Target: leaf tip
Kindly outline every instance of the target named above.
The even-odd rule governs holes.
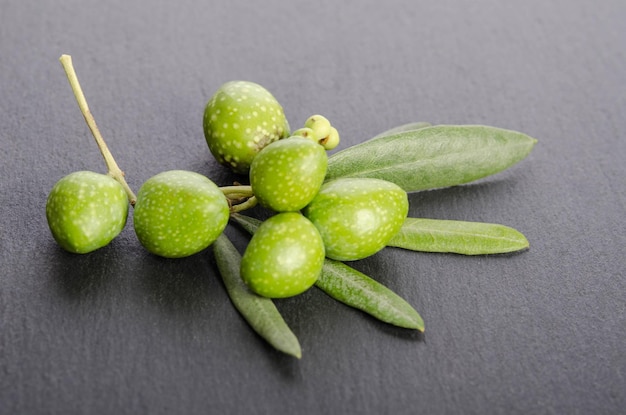
[[[425,331],[425,326],[423,321],[421,320],[420,320],[415,328],[417,330],[421,333],[424,333]]]
[[[425,325],[424,321],[419,313],[413,309],[414,313],[412,313],[413,315],[410,320],[410,323],[405,325],[404,327],[409,329],[413,329],[418,331],[422,333],[425,331]]]
[[[300,360],[302,357],[302,352],[299,343],[297,343],[288,348],[283,348],[279,350],[282,351],[282,352]]]

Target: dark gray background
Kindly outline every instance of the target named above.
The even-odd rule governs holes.
[[[459,413],[616,414],[626,409],[626,294],[625,225],[626,4],[622,0],[440,1],[188,1],[0,0],[0,199],[0,414],[249,413],[358,414]],[[135,190],[152,175],[168,169],[187,169],[206,174],[222,186],[236,179],[210,157],[200,126],[204,104],[222,82],[240,78],[261,83],[282,102],[292,126],[300,126],[309,115],[322,112],[341,130],[343,149],[399,124],[414,121],[459,124],[485,124],[522,131],[540,140],[528,158],[507,171],[474,184],[411,195],[411,216],[504,223],[521,231],[530,239],[531,250],[515,255],[480,257],[416,253],[389,249],[353,265],[386,284],[415,306],[427,322],[424,336],[393,328],[337,303],[316,289],[277,304],[303,345],[300,362],[275,352],[254,334],[230,304],[209,251],[181,260],[163,260],[145,253],[129,225],[110,246],[83,257],[65,253],[53,242],[44,217],[48,190],[62,175],[85,169],[105,172],[103,163],[77,107],[57,57],[71,54],[92,110],[109,145]],[[237,228],[227,230],[241,249],[247,239]]]

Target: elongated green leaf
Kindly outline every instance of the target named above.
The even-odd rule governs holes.
[[[408,192],[452,186],[467,183],[499,172],[515,164],[527,156],[537,140],[519,132],[486,126],[470,125],[461,126],[439,125],[374,138],[336,153],[329,158],[326,181],[342,177],[367,177],[383,179],[396,183]]]
[[[251,235],[255,233],[257,228],[261,225],[262,221],[258,219],[241,214],[237,213],[235,214],[231,214],[231,219],[235,221],[239,225],[247,232]]]
[[[529,242],[523,234],[513,228],[498,224],[475,222],[413,218],[407,218],[400,231],[388,242],[388,246],[392,246],[416,251],[450,253],[469,255],[508,253],[525,249],[529,247]]]
[[[395,134],[403,132],[411,131],[423,128],[429,127],[432,125],[427,122],[414,122],[412,123],[404,124],[390,129],[383,132],[372,138],[377,138],[381,137]]]
[[[403,299],[386,287],[364,274],[339,261],[326,259],[320,276],[315,285],[333,298],[347,305],[363,311],[380,320],[400,327],[424,331],[424,321],[415,309]]]
[[[382,321],[401,327],[424,331],[424,323],[420,315],[403,299],[386,287],[364,274],[342,263],[327,258],[324,263],[322,272],[315,285],[335,299],[347,305],[363,311]],[[261,223],[258,219],[239,214],[235,214],[230,217],[252,235]]]
[[[221,275],[232,303],[253,329],[277,350],[301,359],[301,348],[297,338],[288,326],[273,303],[269,298],[262,297],[250,291],[240,277],[240,268],[241,256],[226,235],[222,234],[213,244],[216,261]]]

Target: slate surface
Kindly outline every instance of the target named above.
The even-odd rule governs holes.
[[[0,414],[37,414],[240,413],[359,414],[458,413],[617,414],[626,408],[626,315],[625,205],[626,5],[623,1],[398,1],[264,1],[95,1],[5,0],[0,2],[0,270]],[[281,101],[292,125],[300,125],[311,113],[325,113],[342,132],[342,149],[399,124],[414,121],[459,124],[485,124],[522,131],[540,140],[530,156],[512,169],[474,184],[411,195],[411,216],[504,223],[523,232],[531,242],[531,250],[515,255],[480,257],[414,253],[390,249],[353,265],[386,284],[417,308],[427,323],[423,336],[393,328],[335,302],[317,289],[277,304],[303,345],[303,358],[298,361],[273,351],[250,330],[228,301],[210,251],[179,261],[157,259],[141,249],[130,225],[112,245],[89,255],[75,257],[60,250],[50,236],[43,212],[48,191],[61,176],[77,170],[105,171],[103,163],[83,121],[57,59],[63,53],[71,54],[92,110],[107,141],[134,189],[155,173],[176,168],[201,172],[223,185],[236,180],[210,157],[200,127],[204,104],[222,82],[242,78],[263,84]],[[227,231],[241,249],[247,239],[236,227]]]

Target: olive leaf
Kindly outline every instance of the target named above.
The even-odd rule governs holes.
[[[247,232],[252,235],[256,232],[257,228],[261,225],[262,221],[256,218],[251,217],[238,213],[234,213],[236,214],[231,214],[231,219],[233,220]]]
[[[251,292],[240,277],[240,270],[241,256],[225,234],[221,234],[213,244],[214,253],[219,270],[229,296],[235,307],[254,330],[277,350],[301,359],[301,348],[297,338],[288,326],[274,304],[271,299],[263,297]]]
[[[339,261],[326,259],[320,276],[315,285],[333,298],[347,305],[365,312],[380,320],[400,327],[424,331],[424,321],[417,311],[403,299],[388,288],[373,279],[351,267]]]
[[[467,183],[496,173],[506,169],[525,158],[538,140],[519,132],[487,126],[473,125],[438,125],[379,136],[336,153],[329,157],[326,181],[344,177],[364,177],[384,179],[395,183],[408,192],[452,186]]]
[[[424,322],[416,310],[403,299],[388,288],[373,279],[341,262],[326,258],[323,266],[322,272],[315,285],[331,297],[347,305],[363,311],[384,322],[401,327],[424,331]],[[261,223],[258,219],[239,214],[234,214],[230,217],[246,231],[253,234]]]
[[[372,138],[377,138],[381,137],[395,134],[403,132],[412,131],[423,128],[429,127],[432,125],[427,122],[412,122],[414,123],[409,123],[397,126],[383,132]]]
[[[490,223],[414,218],[407,218],[398,233],[386,245],[415,251],[449,253],[454,253],[468,255],[495,254],[513,252],[529,248],[529,243],[526,237],[516,229],[503,225]]]

